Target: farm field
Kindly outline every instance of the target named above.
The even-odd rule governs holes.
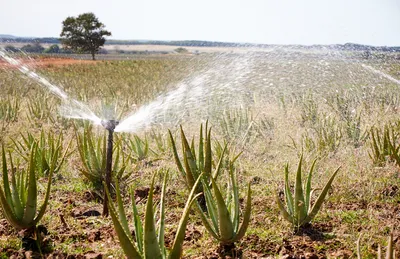
[[[207,123],[211,130],[212,167],[217,167],[223,147],[227,143],[218,183],[224,197],[230,189],[228,164],[241,152],[231,169],[236,173],[240,196],[241,218],[245,207],[248,182],[251,187],[251,216],[247,232],[232,248],[220,247],[203,225],[197,209],[192,206],[183,244],[183,258],[357,258],[357,239],[362,258],[375,258],[380,245],[385,251],[389,234],[393,235],[395,250],[400,253],[400,162],[399,154],[400,138],[400,83],[400,60],[377,54],[369,59],[361,59],[359,54],[280,51],[259,52],[250,50],[241,52],[214,53],[210,51],[201,55],[166,55],[124,60],[75,61],[59,58],[26,62],[36,72],[64,90],[69,96],[85,103],[101,118],[122,120],[131,114],[141,114],[121,132],[114,132],[115,149],[122,155],[114,158],[122,172],[118,177],[131,231],[134,227],[130,189],[140,215],[143,219],[152,177],[156,171],[154,200],[157,205],[160,201],[163,176],[169,171],[165,201],[165,245],[170,249],[189,193],[175,160],[168,129],[176,143],[178,155],[182,158],[180,124],[190,142],[193,136],[196,151],[199,144],[200,128]],[[28,166],[29,143],[45,138],[59,140],[60,152],[66,158],[53,175],[47,210],[39,223],[45,227],[43,255],[52,258],[124,258],[111,218],[101,216],[104,193],[101,187],[85,177],[85,162],[80,153],[80,140],[90,135],[101,148],[107,132],[102,126],[91,125],[88,121],[64,118],[65,104],[44,87],[5,63],[0,63],[0,140],[13,159],[15,170],[26,170]],[[281,214],[276,197],[283,198],[285,186],[285,164],[289,165],[289,189],[293,190],[297,166],[303,156],[303,180],[316,159],[312,182],[315,191],[310,200],[314,202],[336,169],[340,168],[320,210],[311,223],[302,228],[293,227]],[[22,247],[21,237],[25,234],[14,229],[0,212],[0,258],[21,258],[40,257],[38,252],[26,252]],[[47,185],[47,176],[38,176],[39,204],[43,201]],[[383,143],[386,137],[394,151]]]

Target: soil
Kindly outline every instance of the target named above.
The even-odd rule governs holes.
[[[87,60],[83,60],[67,58],[62,58],[56,57],[58,58],[48,57],[41,57],[41,58],[19,59],[25,65],[31,68],[42,67],[46,67],[61,66],[79,64],[97,64],[95,63],[99,61]],[[0,59],[0,70],[1,68],[5,68],[16,67],[1,59]]]
[[[262,237],[257,234],[249,233],[233,247],[220,246],[210,239],[204,239],[205,228],[198,222],[189,222],[186,231],[183,250],[200,249],[200,254],[192,255],[187,258],[277,258],[302,258],[306,259],[327,258],[352,258],[356,256],[354,247],[349,248],[342,246],[344,224],[339,217],[332,216],[330,221],[316,222],[295,232],[289,228],[284,232],[279,240],[271,240],[267,237]],[[108,258],[110,251],[121,251],[116,233],[111,222],[101,216],[102,207],[101,201],[86,192],[79,194],[59,191],[51,198],[63,205],[55,209],[49,208],[47,213],[51,215],[54,225],[44,227],[42,238],[44,258]],[[400,224],[400,208],[398,204],[357,202],[336,204],[327,201],[324,207],[325,210],[334,211],[351,211],[370,210],[378,213],[383,225]],[[37,250],[34,240],[25,237],[30,233],[16,232],[3,218],[0,222],[0,239],[5,239],[17,237],[27,244],[18,250],[13,247],[0,247],[0,253],[10,258],[42,258]],[[142,187],[135,192],[135,199],[138,204],[147,204],[148,187]],[[175,228],[166,230],[165,241],[166,247],[171,248],[175,235]],[[169,225],[179,220],[179,215],[168,213],[165,224]],[[256,224],[267,220],[255,211],[250,224]],[[400,244],[399,231],[393,231],[395,248],[399,249]],[[390,187],[384,190],[382,195],[392,195],[394,190],[397,191],[397,187]],[[167,202],[176,203],[172,197],[177,194],[169,189]],[[68,253],[56,247],[61,244],[68,244],[68,250],[75,252]],[[161,187],[157,186],[154,198],[158,201]],[[255,205],[261,202],[256,198],[252,201]],[[357,231],[364,232],[369,229],[361,229]],[[174,204],[179,207],[184,204]],[[80,249],[82,253],[77,253]]]

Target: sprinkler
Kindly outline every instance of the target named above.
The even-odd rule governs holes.
[[[113,135],[115,128],[119,123],[119,121],[115,120],[102,120],[101,123],[104,128],[108,130],[107,150],[106,157],[106,167],[105,184],[107,189],[110,190],[111,186],[112,163],[113,141]],[[107,196],[105,191],[104,193],[103,214],[103,216],[108,216],[108,201]]]

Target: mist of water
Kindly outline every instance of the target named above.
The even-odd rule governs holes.
[[[169,92],[160,96],[153,101],[143,106],[123,119],[115,129],[116,132],[136,132],[145,130],[155,125],[164,125],[181,123],[190,120],[194,120],[207,119],[210,114],[214,113],[212,109],[222,111],[228,107],[237,107],[243,104],[244,89],[245,83],[249,79],[249,75],[252,71],[252,58],[248,55],[240,55],[227,57],[220,55],[208,68],[186,78],[179,83]]]
[[[155,125],[175,125],[191,119],[198,120],[202,118],[206,118],[210,114],[215,113],[215,109],[222,111],[228,107],[237,107],[243,105],[243,99],[245,81],[249,79],[249,75],[252,71],[252,63],[251,55],[246,54],[240,55],[236,55],[222,54],[215,58],[207,68],[195,74],[189,67],[189,76],[180,82],[175,86],[171,86],[172,90],[166,93],[161,95],[153,101],[139,108],[120,121],[119,125],[115,129],[116,132],[137,132],[145,130]],[[0,49],[0,57],[22,73],[33,80],[59,98],[62,102],[60,109],[61,115],[68,118],[89,120],[97,125],[101,125],[102,119],[106,120],[115,118],[101,118],[94,114],[87,105],[70,97],[59,87],[51,83],[45,78],[35,72],[18,60],[7,55],[5,51]]]
[[[37,82],[41,86],[48,90],[62,101],[62,106],[61,104],[60,111],[61,115],[68,118],[89,120],[97,125],[101,125],[101,119],[92,112],[88,106],[81,102],[70,97],[59,87],[51,83],[45,78],[39,75],[30,69],[20,61],[7,55],[4,49],[0,49],[0,57],[3,59],[13,67],[19,70],[21,73]]]

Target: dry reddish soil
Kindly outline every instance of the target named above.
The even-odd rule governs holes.
[[[98,61],[86,60],[82,60],[67,58],[62,58],[56,57],[58,58],[43,58],[17,59],[19,60],[25,65],[29,67],[35,68],[36,67],[43,67],[60,66],[78,64],[94,64]],[[0,68],[7,68],[12,67],[14,66],[1,59],[0,60]]]

